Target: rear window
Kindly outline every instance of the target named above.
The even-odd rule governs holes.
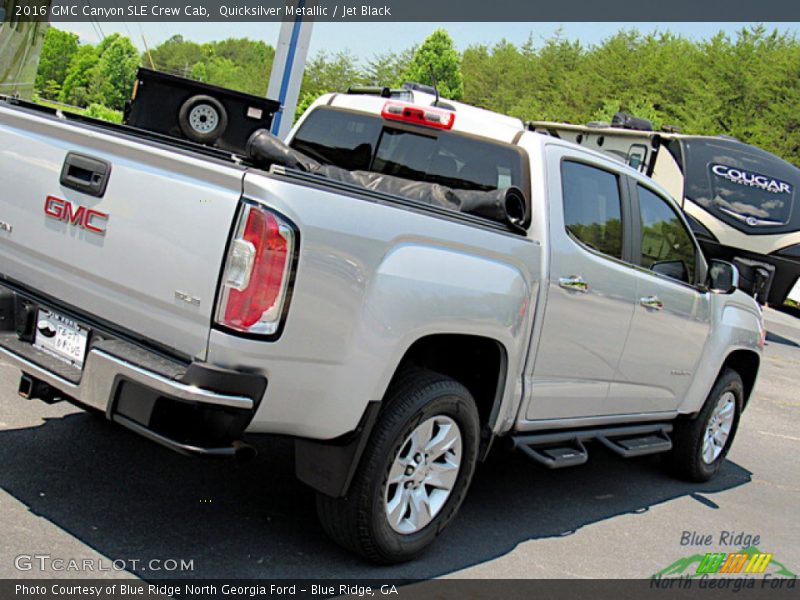
[[[395,127],[378,117],[324,107],[320,107],[310,114],[292,141],[292,147],[322,162],[346,169],[371,171],[413,180],[439,184],[458,189],[489,191],[514,185],[524,190],[523,153],[516,147],[451,132],[431,131],[427,132]]]

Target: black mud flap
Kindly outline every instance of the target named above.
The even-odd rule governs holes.
[[[379,413],[380,402],[374,401],[369,403],[355,431],[333,440],[323,441],[304,439],[295,439],[295,457],[296,475],[302,482],[322,493],[332,497],[342,497],[346,495],[355,472]]]

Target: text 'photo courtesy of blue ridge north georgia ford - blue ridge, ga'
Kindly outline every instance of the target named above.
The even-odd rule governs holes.
[[[626,21],[618,0],[607,7],[618,21],[556,21],[425,20],[409,6],[292,1],[214,3],[4,0],[0,14],[0,526],[0,588],[15,596],[175,597],[500,596],[576,593],[587,578],[602,597],[686,589],[785,596],[794,591],[800,562],[796,513],[800,353],[800,41],[796,22],[688,20],[685,3],[675,4],[675,22]]]

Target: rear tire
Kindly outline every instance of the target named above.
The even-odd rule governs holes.
[[[713,387],[701,411],[694,418],[677,421],[673,431],[673,449],[667,457],[667,463],[672,473],[679,478],[694,482],[706,482],[717,474],[729,451],[737,430],[743,406],[744,388],[740,375],[734,370],[727,368],[721,373]]]
[[[346,498],[332,498],[323,494],[317,494],[317,512],[324,530],[333,541],[374,563],[389,564],[411,560],[423,552],[448,525],[464,499],[475,468],[479,442],[479,416],[472,396],[464,386],[452,379],[427,370],[414,369],[402,374],[387,394],[381,416],[372,433]]]

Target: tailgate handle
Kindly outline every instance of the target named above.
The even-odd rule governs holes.
[[[67,155],[61,172],[60,181],[62,186],[99,198],[104,196],[111,171],[111,164],[106,161],[88,156],[71,152]]]

